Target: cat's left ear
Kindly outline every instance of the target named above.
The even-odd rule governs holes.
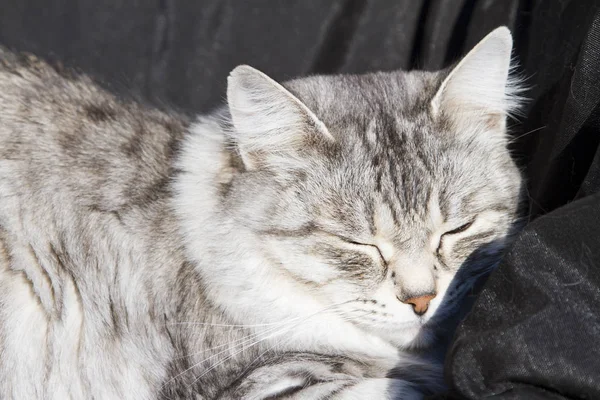
[[[512,37],[508,28],[501,27],[494,30],[478,43],[459,63],[450,73],[442,83],[432,101],[431,106],[433,115],[438,117],[442,114],[452,122],[455,129],[461,131],[486,130],[492,130],[504,133],[506,118],[518,105],[518,89],[509,78],[512,44]]]
[[[262,72],[246,65],[236,67],[229,75],[227,92],[228,102],[240,154],[247,168],[251,170],[266,165],[281,168],[302,160],[301,153],[308,148],[307,143],[332,142],[333,138],[326,127],[310,109],[288,90]]]

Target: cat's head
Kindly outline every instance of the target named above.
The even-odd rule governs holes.
[[[232,134],[245,168],[232,187],[227,206],[238,221],[260,236],[261,250],[285,276],[296,281],[326,306],[330,306],[354,324],[402,346],[410,343],[433,315],[447,313],[454,309],[470,278],[497,263],[517,221],[522,178],[507,149],[506,117],[516,106],[515,90],[509,77],[512,40],[507,28],[499,28],[486,37],[454,68],[439,72],[390,72],[361,75],[315,76],[279,84],[255,69],[240,65],[229,76],[228,101],[233,125]]]

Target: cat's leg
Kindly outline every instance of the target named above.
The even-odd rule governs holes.
[[[313,381],[307,377],[297,376],[293,377],[289,376],[279,380],[270,382],[255,383],[252,389],[246,387],[244,391],[232,391],[218,399],[250,399],[254,400],[265,399],[308,400],[319,399],[344,400],[421,400],[425,396],[412,385],[406,381],[387,378],[375,378],[361,379],[345,378],[334,380]]]
[[[303,353],[278,355],[255,364],[253,368],[245,373],[233,382],[217,397],[222,400],[229,399],[284,399],[297,400],[330,399],[344,400],[348,399],[399,400],[421,400],[423,396],[414,385],[405,380],[385,378],[385,374],[377,374],[374,378],[372,366],[345,358]]]

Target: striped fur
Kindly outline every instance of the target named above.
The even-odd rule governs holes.
[[[453,72],[400,72],[308,77],[279,84],[250,67],[237,67],[229,77],[228,106],[194,120],[115,97],[84,76],[72,74],[31,57],[1,52],[0,74],[0,399],[249,399],[380,398],[417,399],[442,387],[439,361],[430,350],[438,336],[446,335],[474,279],[494,266],[518,225],[521,177],[506,148],[505,116],[514,110],[509,81],[510,34],[502,27],[482,42]],[[435,293],[425,314],[417,316],[408,300]],[[477,96],[491,96],[472,106],[470,91],[479,82],[494,88],[477,87]],[[476,77],[490,68],[498,70],[489,80]],[[481,51],[498,57],[479,57]]]

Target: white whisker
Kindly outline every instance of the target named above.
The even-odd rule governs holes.
[[[191,384],[193,384],[203,377],[205,375],[219,366],[228,361],[236,355],[266,340],[283,334],[289,331],[297,326],[302,322],[322,312],[329,311],[327,310],[334,307],[337,305],[333,305],[326,308],[303,318],[300,322],[289,327],[283,328],[271,334],[256,341],[245,348],[240,349],[242,350],[237,351],[219,362],[215,364],[198,376]],[[342,317],[343,320],[347,320],[351,317],[345,317],[338,313],[338,316]],[[201,364],[207,360],[204,360],[200,362]],[[275,344],[276,345],[282,343],[280,342]],[[199,365],[199,363],[196,363],[195,366]],[[274,344],[271,348],[275,347]],[[345,302],[340,304],[347,303]]]
[[[257,332],[251,334],[235,340],[234,341],[225,343],[211,348],[205,349],[183,356],[178,357],[174,359],[180,359],[192,357],[195,355],[201,354],[210,351],[215,350],[222,347],[231,346],[235,347],[243,344],[249,341],[251,341],[255,338],[263,334],[268,333],[274,331],[278,329],[278,327],[271,327],[265,331]],[[227,350],[224,350],[214,355],[218,355],[222,353]]]
[[[227,346],[233,347],[221,351],[193,364],[193,365],[170,379],[161,386],[164,386],[172,381],[209,360],[229,351],[241,347],[242,348],[211,367],[200,375],[192,384],[202,377],[205,374],[232,358],[236,355],[265,340],[269,339],[275,335],[281,334],[290,330],[308,319],[325,312],[330,312],[341,305],[358,301],[359,300],[350,300],[330,305],[318,311],[303,317],[296,317],[289,320],[275,323],[271,323],[267,325],[261,325],[255,324],[255,327],[262,326],[269,326],[269,328],[265,331],[255,333],[236,340],[236,341],[217,346],[212,349],[215,349]],[[205,349],[186,356],[178,357],[177,359],[185,358],[212,350],[210,349]],[[256,341],[253,340],[260,336],[265,334],[269,335]],[[230,324],[229,327],[248,327],[248,325],[237,326],[234,324]],[[246,347],[245,345],[251,341],[255,341]],[[202,326],[211,326],[211,324],[202,324]],[[296,324],[292,322],[299,320]],[[340,317],[339,311],[336,311]],[[290,324],[292,326],[285,327]]]
[[[208,373],[231,359],[236,355],[260,343],[265,340],[269,339],[275,335],[279,335],[285,332],[285,329],[282,329],[277,332],[266,337],[260,339],[251,344],[246,348],[242,348],[241,350],[237,351],[219,362],[215,364],[206,370],[195,379],[190,385],[192,385]],[[198,365],[199,363],[195,364]]]

